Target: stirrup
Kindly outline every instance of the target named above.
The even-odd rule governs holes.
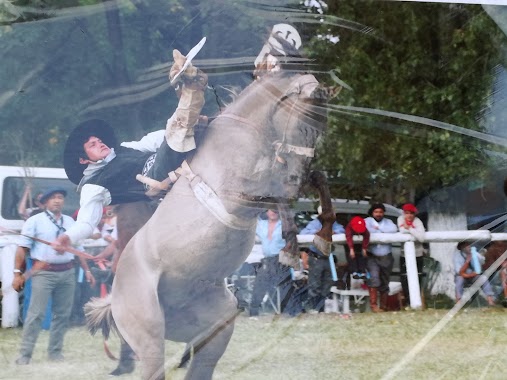
[[[135,179],[148,186],[148,190],[145,193],[146,196],[153,197],[158,195],[163,192],[167,192],[170,188],[173,183],[169,177],[162,181],[158,181],[143,175],[137,174]]]

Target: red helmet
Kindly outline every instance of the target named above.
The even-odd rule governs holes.
[[[350,224],[352,228],[356,233],[361,234],[365,232],[366,230],[366,225],[364,219],[358,216],[356,216],[351,219]]]
[[[408,203],[402,206],[402,208],[403,211],[411,212],[415,214],[418,212],[417,208],[412,204]]]

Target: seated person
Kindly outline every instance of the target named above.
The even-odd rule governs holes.
[[[492,266],[496,267],[493,273],[489,277],[490,283],[495,297],[500,298],[503,306],[507,308],[507,260],[497,263],[497,261],[504,253],[507,249],[507,241],[493,241],[486,246],[485,261],[483,266],[483,270],[486,271]]]
[[[487,298],[488,305],[493,306],[495,305],[493,295],[494,295],[489,282],[484,276],[480,274],[482,270],[481,271],[480,263],[474,265],[472,258],[472,245],[468,242],[460,242],[457,246],[457,250],[454,254],[455,283],[456,301],[459,302],[463,294],[464,286],[473,284],[477,279],[485,280],[482,286],[482,288]]]

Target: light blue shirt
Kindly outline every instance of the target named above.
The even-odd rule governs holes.
[[[273,231],[271,241],[268,237],[268,220],[259,219],[257,225],[256,230],[256,234],[261,241],[264,257],[272,257],[278,255],[281,249],[285,247],[286,241],[282,237],[282,224],[280,220],[278,221],[274,230]]]
[[[68,252],[61,254],[58,253],[48,245],[36,241],[24,236],[19,236],[18,245],[30,249],[30,258],[53,264],[66,263],[74,259],[74,255]],[[53,242],[59,234],[59,230],[55,224],[50,219],[44,211],[27,219],[23,225],[21,233],[25,235],[35,237],[49,242]],[[69,216],[65,215],[60,215],[63,220],[62,228],[68,229],[70,226],[76,222]],[[59,226],[62,220],[57,220]],[[48,211],[53,217],[55,216]]]
[[[304,229],[299,233],[302,235],[313,235],[320,231],[322,228],[322,224],[318,218],[315,218],[315,219],[308,223]],[[346,233],[345,232],[345,230],[343,226],[335,221],[333,224],[332,229],[334,234]]]
[[[365,221],[366,226],[370,234],[381,233],[395,233],[399,231],[395,223],[389,219],[385,218],[378,222],[372,217],[367,217]],[[391,244],[369,244],[368,251],[372,253],[376,256],[385,256],[392,252],[392,248]]]
[[[307,226],[299,233],[302,235],[314,235],[322,229],[322,224],[318,218],[316,218],[307,224]],[[333,234],[340,234],[345,232],[345,230],[343,226],[335,221],[332,226]],[[321,255],[323,255],[315,246],[311,245],[309,249]]]
[[[460,275],[460,270],[464,264],[466,260],[467,254],[461,251],[457,250],[456,250],[453,257],[453,261],[455,273],[455,275]],[[474,268],[474,261],[472,260],[469,265],[465,272],[465,273],[470,274],[468,273],[476,272],[477,273],[481,271],[481,265],[484,263],[480,262],[485,258],[481,255],[479,255],[479,260],[477,264],[479,265],[479,268]]]

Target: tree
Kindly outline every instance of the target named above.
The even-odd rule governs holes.
[[[334,70],[353,90],[341,92],[342,97],[330,107],[329,131],[320,147],[316,166],[335,174],[332,191],[335,196],[350,198],[361,198],[366,195],[390,203],[397,204],[424,199],[429,219],[428,225],[432,229],[466,229],[465,206],[461,201],[463,190],[453,186],[467,178],[481,179],[491,172],[491,161],[484,148],[501,151],[505,149],[476,138],[472,131],[484,131],[482,117],[488,106],[495,74],[493,68],[502,62],[502,49],[498,46],[505,46],[505,36],[481,7],[450,4],[434,4],[364,1],[329,2],[328,14],[365,26],[360,32],[336,26],[331,17],[317,32],[321,35],[339,35],[341,41],[332,49],[331,42],[323,43],[322,38],[315,38],[309,48],[310,55],[324,64],[327,71]],[[433,255],[444,263],[443,267],[449,271],[449,246],[443,249],[431,247]],[[452,287],[446,286],[451,276],[448,271],[440,289],[452,293]],[[429,120],[418,119],[413,116],[423,117]]]

